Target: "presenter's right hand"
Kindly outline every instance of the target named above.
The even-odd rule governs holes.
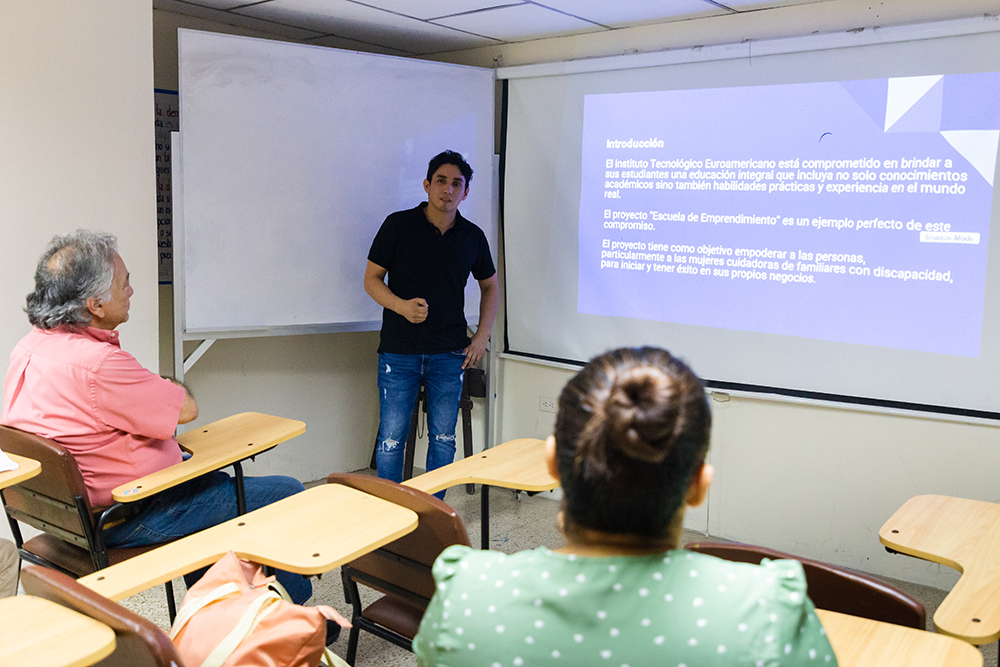
[[[421,298],[415,298],[403,302],[400,314],[404,316],[409,322],[416,324],[421,323],[427,319],[428,311],[428,305],[425,299]]]

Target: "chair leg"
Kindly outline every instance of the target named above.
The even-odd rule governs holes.
[[[245,486],[243,469],[240,462],[235,462],[233,466],[235,474],[236,499],[237,503],[237,513],[241,516],[246,514]]]
[[[347,664],[354,665],[360,634],[360,626],[359,619],[361,615],[362,608],[362,604],[357,584],[350,575],[348,566],[342,566],[341,571],[342,586],[345,597],[345,601],[352,606],[352,627],[349,634],[348,645],[346,656]]]
[[[485,550],[489,550],[490,546],[489,525],[489,486],[484,483],[481,487],[481,549]]]
[[[472,420],[471,412],[472,406],[471,398],[465,394],[465,387],[463,384],[463,394],[461,402],[461,406],[463,430],[464,454],[466,458],[473,456],[473,443]],[[466,484],[466,491],[468,495],[475,495],[475,484]]]
[[[355,625],[350,629],[348,646],[346,654],[346,662],[350,665],[354,665],[359,641],[360,628]]]
[[[14,587],[16,596],[19,593],[21,585],[20,584],[20,576],[21,572],[22,564],[19,559],[18,567],[15,580],[15,585]]]
[[[168,581],[164,583],[169,618],[171,625],[174,623],[176,616],[176,605],[173,586],[173,581]]]

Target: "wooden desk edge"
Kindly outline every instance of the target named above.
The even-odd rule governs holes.
[[[113,489],[112,496],[114,501],[122,503],[136,502],[208,473],[219,470],[256,455],[264,453],[281,443],[275,443],[255,449],[241,458],[222,462],[206,463],[193,457],[171,466],[134,480]],[[165,479],[159,481],[155,479],[165,475]]]
[[[879,537],[880,543],[893,551],[903,555],[914,557],[947,566],[961,573],[965,572],[963,567],[958,563],[945,557],[916,549],[896,543],[885,537],[880,532]]]
[[[909,500],[883,525],[879,532],[879,540],[886,547],[900,554],[917,558],[946,566],[964,574],[964,568],[960,563],[941,555],[914,548],[894,541],[892,532],[897,514],[905,508],[907,504],[917,499],[949,497],[932,494],[925,494],[920,496],[915,496]],[[934,612],[934,626],[937,633],[958,639],[973,645],[980,646],[988,644],[1000,639],[1000,626],[993,629],[983,628],[990,631],[977,634],[963,634],[949,629],[948,619],[939,620],[939,615],[942,611],[942,606],[946,612],[947,608],[943,604]]]
[[[116,633],[111,627],[81,612],[54,601],[29,595],[6,597],[7,604],[17,604],[22,601],[41,605],[47,612],[49,606],[58,607],[47,614],[50,618],[54,612],[72,619],[75,627],[66,634],[65,627],[58,646],[69,646],[71,651],[79,651],[84,644],[94,646],[90,652],[74,655],[68,662],[60,663],[70,667],[83,667],[91,665],[111,655],[116,647]],[[77,632],[81,628],[89,628],[87,631],[92,641],[86,642],[80,639]]]
[[[513,481],[482,473],[479,469],[483,459],[489,458],[493,455],[501,455],[499,450],[512,446],[517,447],[528,445],[541,448],[545,440],[534,438],[517,438],[483,450],[470,456],[419,476],[402,482],[402,484],[428,493],[435,493],[444,489],[465,484],[481,484],[495,487],[521,490],[534,493],[552,490],[560,486],[559,482],[547,474],[548,480],[543,483],[533,482],[526,482],[522,480]],[[466,472],[465,468],[472,468],[472,472]]]
[[[172,466],[131,481],[112,490],[112,497],[116,502],[127,503],[137,501],[196,478],[206,473],[223,468],[261,453],[306,432],[306,424],[299,420],[282,418],[291,426],[295,426],[294,430],[282,434],[278,439],[266,441],[241,457],[218,465],[213,462],[204,462],[195,455],[188,459]],[[192,429],[177,437],[178,443],[186,452],[185,444],[181,439],[186,435],[199,429]],[[164,475],[165,471],[169,473],[169,478],[157,482],[155,478]],[[206,428],[219,422],[213,422],[202,428]],[[252,413],[239,413],[233,417]],[[141,486],[146,487],[139,491],[134,491]]]
[[[251,554],[238,548],[230,548],[211,554],[207,554],[195,561],[189,561],[173,568],[160,570],[154,577],[140,580],[130,579],[116,586],[115,579],[107,579],[107,568],[79,578],[78,582],[99,594],[116,602],[133,595],[203,567],[211,566],[230,549],[240,558],[279,569],[288,569],[286,564],[259,554]],[[336,568],[415,530],[419,521],[418,515],[410,509],[396,506],[396,509],[408,512],[409,522],[392,533],[331,562],[323,562],[313,567],[295,568],[295,572],[308,576],[324,573]],[[131,561],[153,558],[158,550],[152,550],[111,567],[126,565]],[[160,548],[170,548],[178,542],[162,544]]]
[[[7,453],[6,455],[19,467],[13,470],[0,472],[0,488],[14,485],[31,478],[39,474],[41,470],[41,465],[39,461],[14,454]]]
[[[934,628],[936,634],[953,638],[974,647],[979,647],[987,645],[997,641],[1000,637],[1000,627],[993,633],[981,635],[964,635],[947,630],[940,624],[936,621],[937,612],[935,612]]]
[[[964,572],[964,568],[957,562],[946,557],[918,549],[898,542],[893,532],[899,524],[908,522],[907,515],[914,510],[907,508],[911,505],[918,505],[918,510],[920,505],[927,502],[938,502],[939,499],[965,502],[968,500],[939,494],[920,494],[910,498],[900,506],[880,528],[878,534],[880,542],[886,547],[898,553],[945,565],[961,573]],[[967,501],[970,502],[980,502],[982,501]]]
[[[72,663],[81,667],[92,665],[111,655],[117,647],[115,631],[107,625],[102,624],[111,634],[110,639],[105,641],[101,646],[96,649],[88,656],[81,656],[78,662]],[[90,619],[99,624],[95,619]]]
[[[183,450],[190,451],[186,447],[197,443],[190,443],[189,441],[196,438],[202,434],[198,432],[210,427],[218,425],[225,420],[246,415],[259,415],[279,419],[286,425],[290,427],[294,426],[294,430],[282,435],[282,439],[276,440],[273,444],[279,444],[284,441],[301,435],[306,432],[306,423],[300,420],[275,416],[262,413],[245,412],[236,414],[210,423],[200,427],[193,428],[178,435],[175,438]]]
[[[934,642],[949,641],[955,642],[950,649],[968,656],[968,667],[983,667],[983,654],[975,647],[954,637],[903,626],[899,626],[827,610],[817,609],[816,613],[827,632],[827,636],[836,654],[839,644],[840,650],[837,659],[842,667],[850,667],[857,662],[848,663],[843,660],[847,657],[844,654],[852,641],[850,637],[842,635],[834,626],[842,623],[849,622],[864,624],[876,624],[880,626],[888,626],[898,632],[905,633],[923,633],[921,636],[928,641]],[[963,663],[958,667],[962,667],[967,664]]]
[[[560,484],[556,482],[543,484],[527,483],[509,483],[503,480],[497,480],[475,475],[466,475],[456,478],[451,477],[440,479],[424,479],[433,473],[427,473],[401,483],[404,485],[431,494],[446,489],[466,484],[480,484],[500,488],[515,489],[532,493],[548,491],[559,488]]]

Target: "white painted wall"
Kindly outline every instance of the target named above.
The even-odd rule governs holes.
[[[759,544],[886,576],[948,589],[957,579],[955,571],[907,557],[889,555],[878,542],[878,530],[900,505],[915,494],[934,493],[1000,502],[1000,431],[994,426],[957,423],[919,417],[860,411],[829,405],[788,403],[776,399],[714,396],[710,460],[717,472],[706,506],[689,513],[685,527],[715,536]],[[512,358],[502,359],[503,395],[500,441],[516,437],[542,437],[554,427],[554,416],[539,410],[539,397],[556,397],[572,371]]]
[[[30,327],[23,311],[26,294],[32,289],[35,263],[50,237],[83,227],[116,233],[134,285],[130,321],[121,327],[123,346],[151,369],[157,366],[157,309],[156,226],[152,80],[152,11],[149,3],[121,0],[38,2],[34,0],[4,0],[0,5],[0,229],[4,238],[0,246],[0,357],[5,357]],[[0,535],[10,535],[6,522],[1,522]]]
[[[118,234],[121,254],[129,267],[135,292],[129,322],[121,327],[123,345],[145,365],[157,367],[156,226],[153,124],[151,10],[148,4],[123,0],[41,3],[30,0],[7,0],[0,4],[0,224],[5,238],[0,247],[0,314],[0,348],[5,355],[30,328],[23,311],[25,295],[32,289],[35,263],[51,236],[84,227]]]

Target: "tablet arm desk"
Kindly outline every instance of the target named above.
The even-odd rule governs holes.
[[[243,485],[243,474],[241,462],[305,432],[306,428],[304,422],[258,413],[248,412],[234,415],[188,431],[178,436],[177,440],[183,450],[190,453],[191,457],[177,464],[115,488],[112,493],[113,499],[120,503],[135,502],[182,483],[230,465],[234,466],[237,490],[238,514],[246,513]]]
[[[510,441],[403,482],[407,486],[431,493],[460,484],[478,483],[482,485],[481,508],[481,549],[489,549],[489,486],[534,492],[548,491],[558,487],[559,483],[548,471],[544,457],[544,440],[523,438]]]

